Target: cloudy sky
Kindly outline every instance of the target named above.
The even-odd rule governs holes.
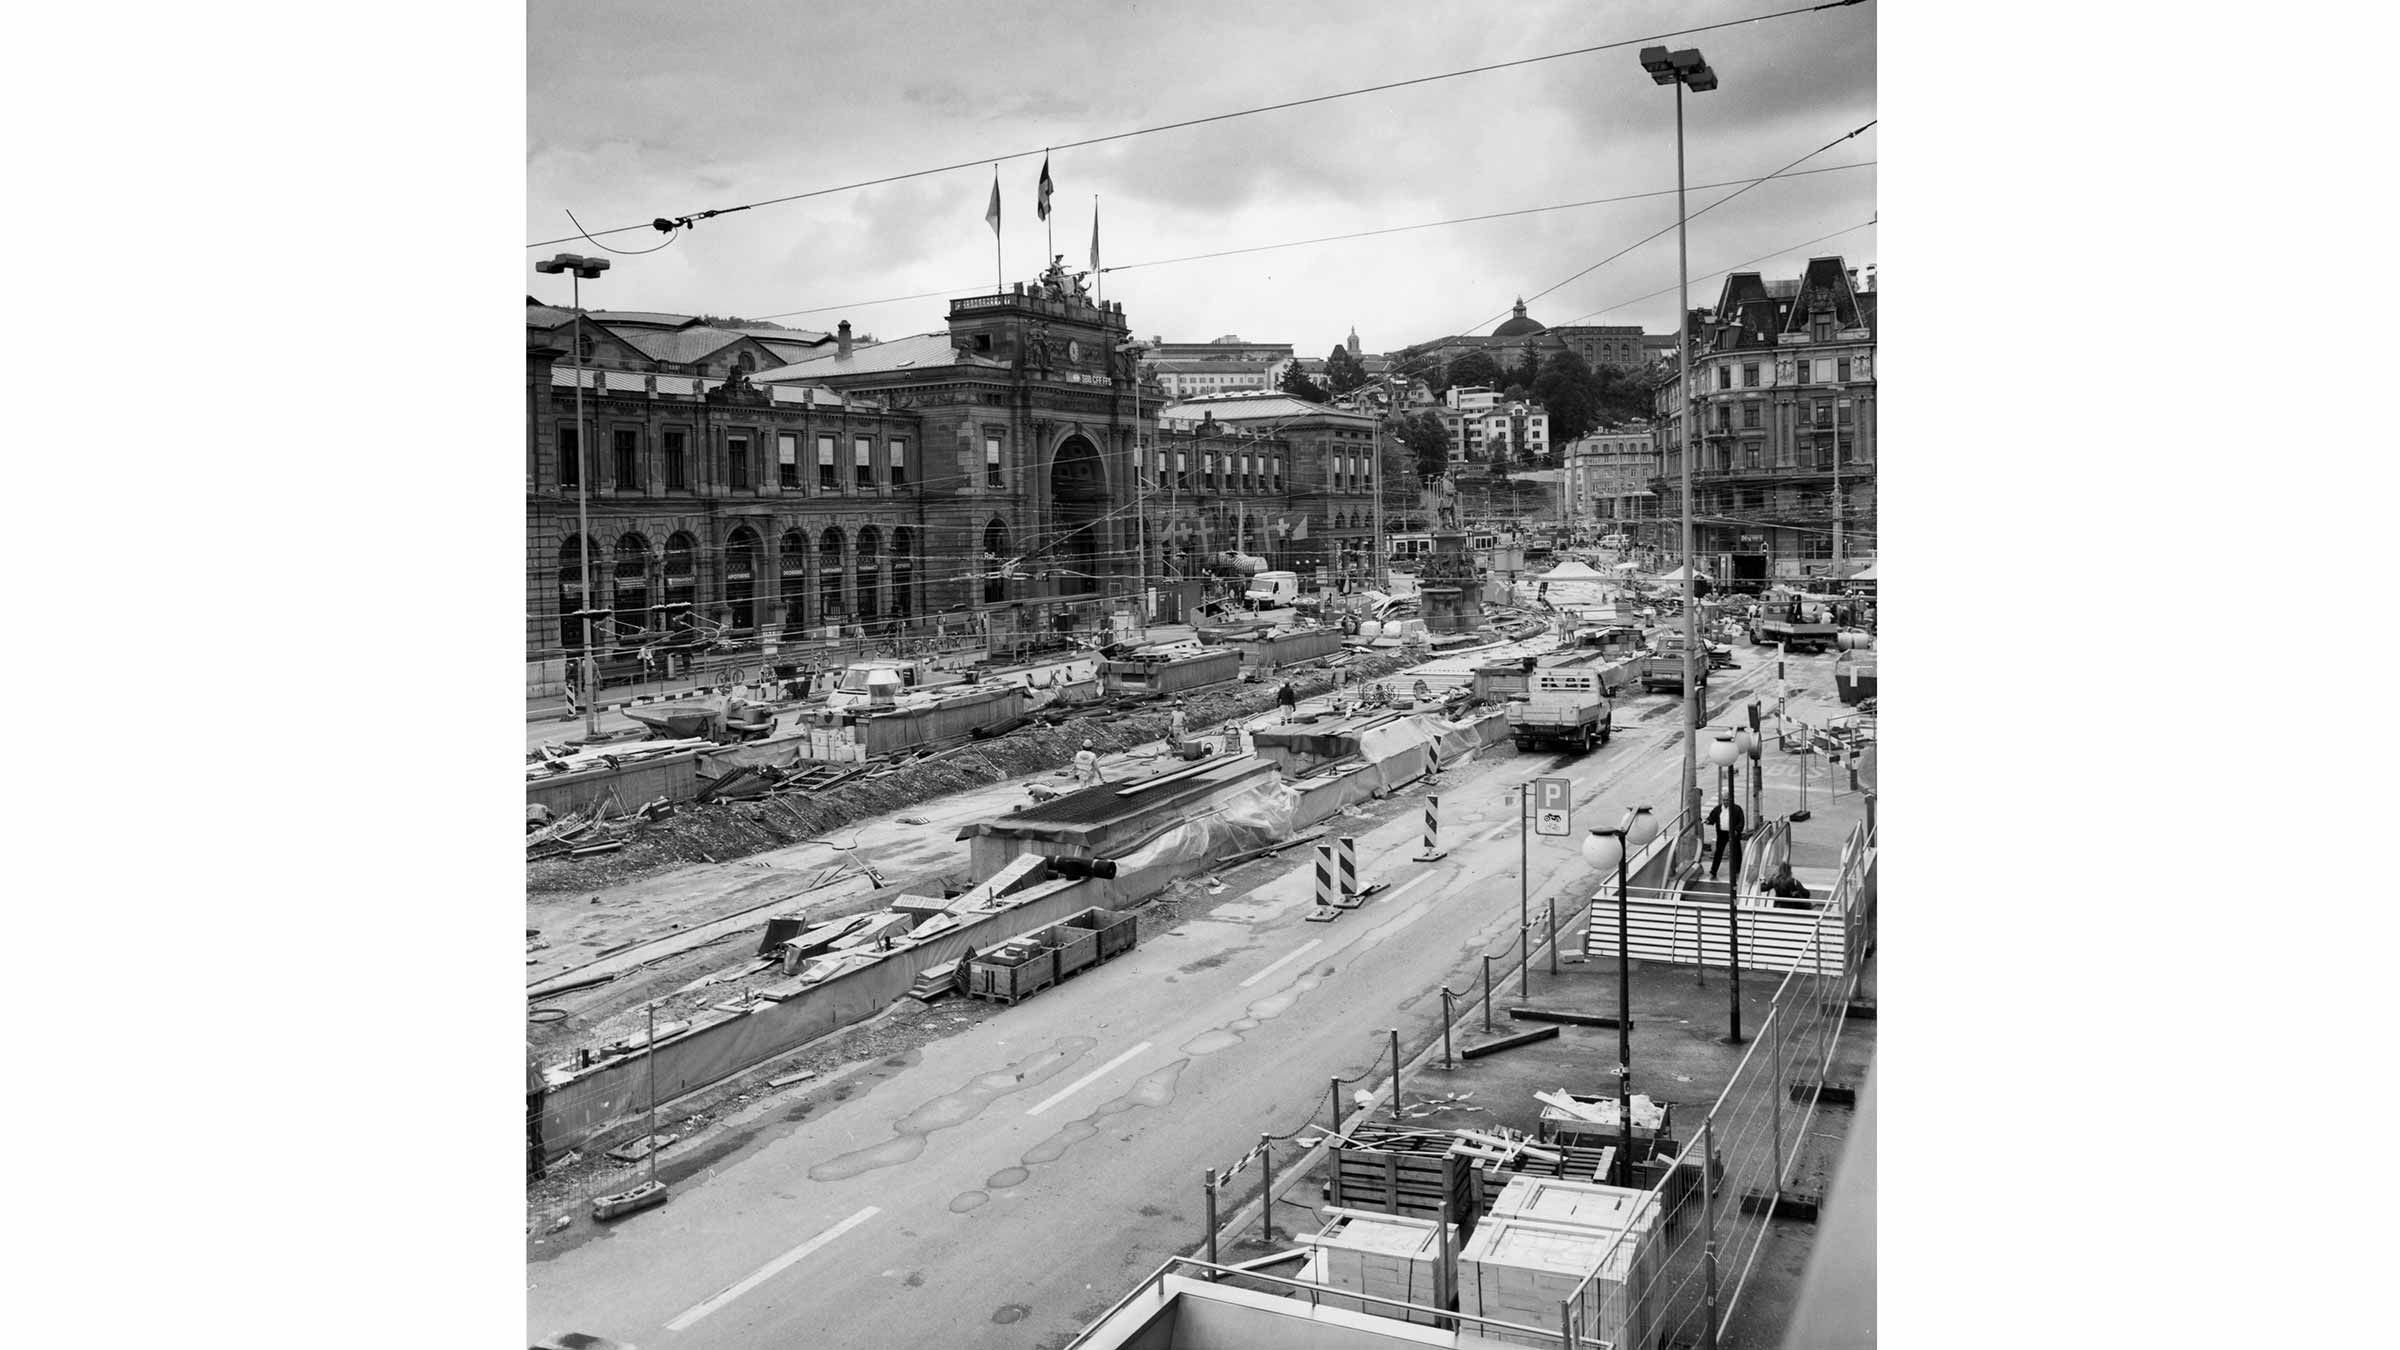
[[[1029,279],[1046,260],[1033,194],[1043,147],[1329,93],[1771,13],[1795,0],[1463,5],[1415,0],[1165,4],[1086,0],[707,3],[535,0],[529,5],[527,243],[594,231],[968,161],[975,166],[706,220],[657,253],[614,258],[587,305],[767,317],[793,327],[829,328],[842,317],[884,339],[941,328],[945,296],[982,293],[995,281],[993,238],[983,219],[998,160],[1007,279]],[[1672,327],[1674,232],[1570,279],[1674,220],[1674,101],[1624,48],[1053,152],[1055,251],[1084,267],[1098,193],[1107,298],[1123,301],[1135,333],[1189,342],[1232,332],[1321,355],[1354,325],[1370,352],[1459,331],[1486,331],[1521,293],[1538,320]],[[1718,91],[1686,96],[1691,184],[1763,176],[1876,117],[1874,4],[1699,33],[1667,44],[1699,46],[1722,80]],[[1712,270],[1744,264],[1787,275],[1817,252],[1873,263],[1876,168],[1771,181],[1691,223],[1695,304],[1714,297]],[[1664,196],[1199,261],[1189,255],[1663,190]],[[558,250],[597,251],[572,238],[527,251],[526,292],[563,304],[566,290],[529,264]],[[1855,165],[1877,157],[1873,129],[1798,167]],[[647,229],[600,240],[626,250],[654,247],[662,237]],[[1734,189],[1694,191],[1694,211]]]

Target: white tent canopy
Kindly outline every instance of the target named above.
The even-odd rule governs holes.
[[[1876,563],[1870,563],[1866,567],[1850,576],[1846,580],[1874,582],[1878,580]]]
[[[1655,576],[1652,580],[1663,583],[1670,582],[1679,583],[1685,579],[1687,574],[1687,568],[1679,567],[1672,571]],[[1695,572],[1691,574],[1703,578],[1707,575],[1703,572]]]
[[[1533,579],[1548,582],[1575,581],[1580,582],[1604,582],[1610,580],[1607,575],[1578,560],[1570,559]]]

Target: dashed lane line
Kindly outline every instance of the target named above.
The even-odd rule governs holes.
[[[687,1310],[665,1325],[668,1331],[679,1332],[732,1302],[784,1270],[797,1263],[879,1213],[879,1207],[868,1206],[774,1259],[746,1278]]]

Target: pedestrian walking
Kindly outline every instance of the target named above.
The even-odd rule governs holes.
[[[1169,738],[1171,743],[1179,745],[1184,741],[1187,731],[1185,704],[1180,698],[1173,705],[1170,713]]]
[[[1099,758],[1092,742],[1087,738],[1073,760],[1076,781],[1079,787],[1103,782],[1099,764]]]
[[[1298,700],[1295,688],[1287,680],[1280,688],[1276,696],[1276,700],[1283,710],[1282,720],[1288,724],[1292,719]]]
[[[1726,795],[1708,812],[1703,823],[1717,828],[1709,875],[1712,881],[1717,879],[1719,868],[1734,838],[1740,834],[1745,824],[1745,814],[1739,804]]]

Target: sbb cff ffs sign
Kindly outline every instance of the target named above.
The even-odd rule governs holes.
[[[1533,780],[1530,786],[1530,798],[1536,833],[1547,836],[1564,836],[1570,834],[1572,805],[1570,781],[1566,778],[1550,777]]]

